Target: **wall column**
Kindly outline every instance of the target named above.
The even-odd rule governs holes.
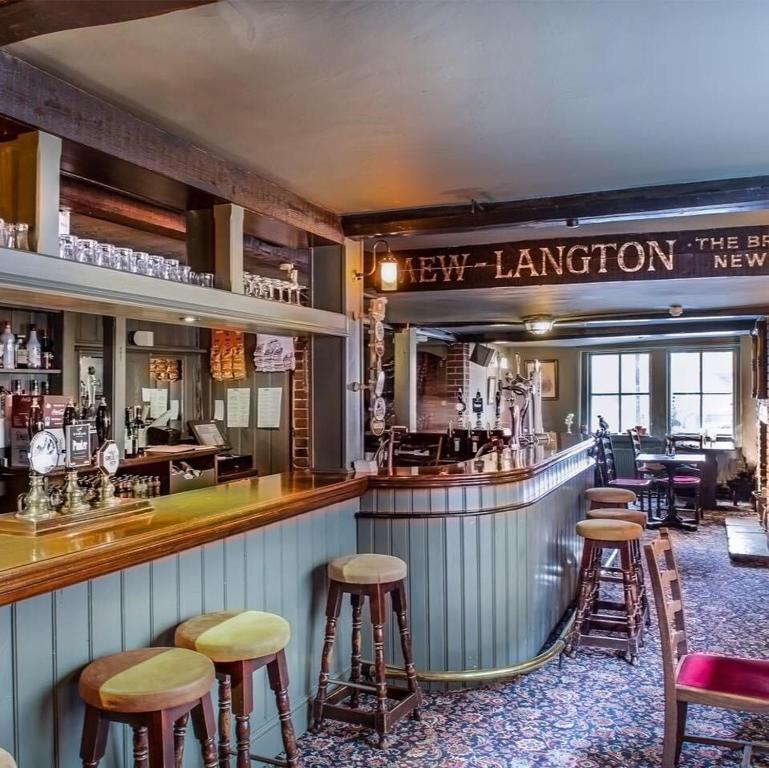
[[[394,390],[394,406],[397,424],[405,427],[412,432],[417,430],[417,330],[413,327],[395,333],[394,344],[395,375]]]

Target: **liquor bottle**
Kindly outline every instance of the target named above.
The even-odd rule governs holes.
[[[43,411],[39,404],[40,403],[36,397],[32,399],[27,425],[29,438],[31,440],[33,436],[44,429]]]
[[[31,324],[28,341],[26,345],[27,363],[28,367],[32,369],[38,369],[42,368],[42,350],[40,341],[37,334],[36,326]]]
[[[77,415],[75,406],[72,398],[69,398],[65,407],[63,415],[63,419],[62,423],[64,428],[71,425],[75,422]]]
[[[136,437],[136,444],[138,455],[142,455],[145,453],[147,428],[146,424],[142,417],[142,406],[136,406],[134,419],[132,424]]]
[[[43,381],[40,386],[41,395],[45,396],[50,394],[50,390],[49,385],[47,381]]]
[[[16,368],[15,346],[15,337],[12,331],[10,321],[5,321],[3,333],[0,336],[0,345],[2,345],[2,367],[6,369],[12,369]]]
[[[41,395],[41,391],[40,382],[36,379],[31,381],[30,386],[30,394],[36,397]]]
[[[111,417],[105,397],[101,397],[100,402],[96,410],[95,425],[99,447],[100,447],[110,438],[111,421]]]
[[[46,329],[41,329],[41,346],[42,368],[48,370],[52,369],[54,366],[54,360],[52,340],[50,338]]]
[[[25,393],[22,387],[21,380],[19,379],[14,379],[12,385],[12,393],[15,395],[21,395]]]
[[[134,458],[137,454],[137,440],[133,428],[132,409],[128,406],[125,410],[125,458]]]
[[[26,368],[28,365],[28,356],[25,341],[25,336],[22,334],[18,334],[16,338],[15,352],[16,366],[18,368]]]

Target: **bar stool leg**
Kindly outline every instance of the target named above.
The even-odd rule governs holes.
[[[404,585],[402,581],[391,594],[392,604],[397,620],[400,633],[402,652],[409,691],[418,694],[418,705],[411,715],[416,720],[421,720],[420,708],[422,703],[421,694],[417,681],[415,668],[413,662],[413,656],[407,612],[407,599]]]
[[[250,715],[253,710],[253,687],[252,683],[253,671],[250,666],[243,662],[234,662],[231,670],[232,692],[232,709],[235,716],[236,730],[236,768],[250,768]]]
[[[341,607],[341,591],[338,585],[332,581],[329,586],[326,613],[327,618],[324,644],[321,661],[321,667],[317,694],[313,706],[313,730],[317,731],[321,726],[323,719],[323,711],[327,695],[328,680],[330,671],[330,666],[336,631],[336,626]]]
[[[229,768],[230,764],[231,738],[231,677],[227,674],[219,674],[218,698],[218,724],[219,742],[218,746],[219,760],[219,768]]]
[[[149,748],[149,768],[164,768],[175,764],[175,738],[173,722],[168,711],[150,712],[148,716]]]
[[[187,713],[177,720],[174,724],[175,765],[175,768],[183,768],[184,742],[187,724],[189,716]]]
[[[634,559],[631,552],[630,542],[622,542],[620,546],[620,555],[624,596],[627,615],[626,631],[628,639],[628,660],[632,665],[637,661],[638,612],[639,604],[636,588],[637,579],[634,574]]]
[[[282,737],[286,759],[289,768],[294,768],[299,765],[298,752],[295,734],[292,722],[289,698],[287,690],[289,683],[287,666],[284,652],[280,651],[276,655],[275,659],[266,666],[270,685],[275,694],[281,729]]]
[[[98,768],[98,764],[105,754],[109,727],[109,723],[102,716],[98,709],[87,704],[81,742],[80,757],[83,763],[83,768]]]
[[[597,577],[596,568],[600,568],[601,549],[595,546],[589,541],[584,541],[579,577],[578,600],[574,623],[564,650],[568,654],[573,654],[578,646],[580,636],[591,612],[591,608],[594,601],[595,581]]]
[[[352,619],[351,664],[350,681],[356,683],[360,683],[362,678],[361,671],[362,667],[361,644],[361,629],[362,623],[361,619],[362,599],[361,595],[351,593]],[[349,705],[352,709],[359,707],[359,690],[356,688],[352,688],[349,701]]]
[[[133,748],[134,768],[149,768],[149,755],[148,728],[145,726],[133,726]]]
[[[215,723],[213,709],[210,699],[207,695],[194,707],[191,713],[194,734],[200,744],[204,768],[217,768],[217,752],[215,744]]]
[[[385,597],[380,586],[376,585],[369,594],[370,610],[373,627],[373,634],[375,673],[375,683],[377,699],[375,722],[375,727],[379,735],[379,749],[386,749],[388,745],[387,738],[388,727],[387,722],[387,692],[386,669],[384,654],[384,647]]]

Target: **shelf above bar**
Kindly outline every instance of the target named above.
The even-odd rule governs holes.
[[[349,320],[343,314],[251,297],[222,290],[189,285],[75,262],[31,252],[0,248],[0,284],[4,302],[95,314],[101,313],[136,319],[181,324],[185,316],[194,316],[198,325],[212,327],[224,327],[249,331],[348,336]]]

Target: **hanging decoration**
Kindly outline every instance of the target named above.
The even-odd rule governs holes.
[[[237,381],[247,378],[243,333],[234,331],[214,330],[211,352],[211,374],[215,381]]]
[[[254,367],[257,372],[277,372],[292,371],[296,368],[294,338],[290,337],[261,334],[257,334],[257,341],[254,353]]]

